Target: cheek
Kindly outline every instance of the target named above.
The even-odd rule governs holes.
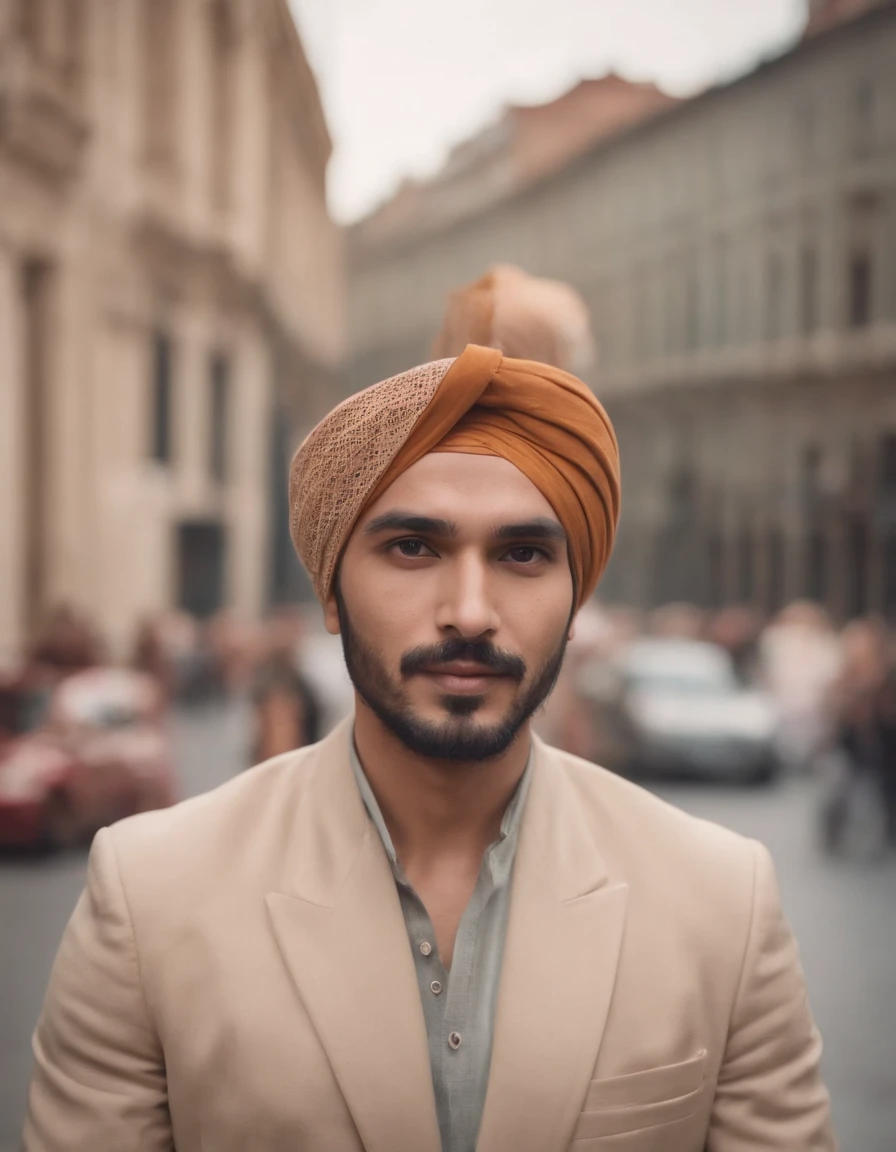
[[[505,631],[513,636],[512,646],[516,646],[525,657],[531,669],[552,655],[567,637],[572,609],[572,586],[570,580],[567,588],[561,579],[551,590],[546,587],[537,595],[527,594],[506,598],[501,620]]]
[[[360,565],[354,566],[343,581],[343,594],[352,626],[363,639],[385,654],[403,650],[407,647],[408,635],[413,635],[420,625],[431,621],[432,615],[425,581],[401,579],[401,575],[385,567]]]

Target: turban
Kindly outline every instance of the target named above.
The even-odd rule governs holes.
[[[618,520],[620,500],[619,456],[615,434],[606,412],[583,382],[563,371],[537,362],[507,358],[497,350],[469,345],[458,358],[436,361],[391,378],[354,395],[333,409],[307,437],[292,459],[289,486],[291,535],[321,601],[329,596],[339,557],[359,516],[397,477],[430,451],[448,451],[503,457],[525,474],[547,499],[565,529],[578,606],[591,594],[608,561]]]
[[[587,305],[577,291],[561,281],[535,277],[512,265],[495,265],[479,279],[450,294],[442,327],[433,345],[432,359],[458,355],[469,342],[500,349],[505,355],[549,364],[574,372],[582,372],[593,363],[595,351]]]

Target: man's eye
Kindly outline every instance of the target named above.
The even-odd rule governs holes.
[[[427,554],[431,554],[431,551],[422,540],[411,538],[409,539],[401,540],[394,543],[393,547],[398,549],[399,553],[403,556],[409,558],[416,558]]]
[[[542,549],[532,546],[519,546],[509,550],[507,555],[513,562],[523,564],[530,564],[537,560],[545,558],[545,554]]]

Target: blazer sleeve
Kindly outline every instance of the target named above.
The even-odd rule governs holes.
[[[831,1125],[829,1098],[820,1076],[821,1039],[812,1018],[794,937],[783,915],[772,860],[764,847],[754,842],[753,908],[741,973],[711,1116],[706,1152],[835,1152],[836,1142]]]
[[[130,915],[110,830],[104,829],[97,834],[90,854],[87,884],[63,936],[33,1040],[34,1064],[23,1136],[24,1152],[60,1152],[87,1148],[94,1152],[159,1152],[173,1149],[163,1052],[151,1022],[144,995]]]

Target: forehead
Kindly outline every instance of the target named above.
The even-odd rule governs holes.
[[[460,529],[490,528],[496,525],[536,517],[558,518],[548,500],[529,478],[514,465],[501,457],[450,452],[434,452],[423,457],[398,477],[361,518],[359,526],[391,508],[399,507],[417,514],[448,519],[456,523]]]

